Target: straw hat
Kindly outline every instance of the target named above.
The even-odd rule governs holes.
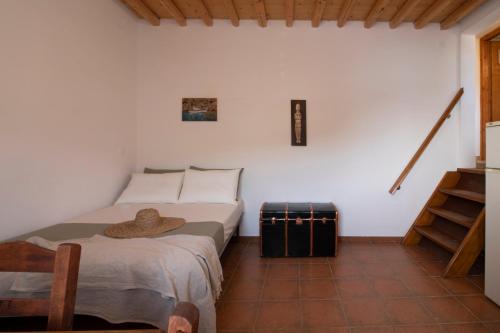
[[[160,234],[180,227],[185,224],[186,220],[182,218],[166,217],[161,217],[158,210],[149,208],[138,211],[134,220],[118,223],[110,226],[105,229],[104,234],[109,237],[120,238],[148,237]]]

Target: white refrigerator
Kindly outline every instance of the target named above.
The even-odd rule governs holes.
[[[485,259],[485,295],[500,306],[500,122],[488,123],[486,130],[486,204]]]

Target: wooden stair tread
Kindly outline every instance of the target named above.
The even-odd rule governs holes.
[[[443,189],[445,188],[439,190],[442,191],[440,192],[450,195],[477,202],[481,203],[485,203],[485,194],[471,191],[467,190],[457,189]]]
[[[444,218],[447,220],[451,221],[468,228],[471,228],[473,224],[475,219],[471,217],[466,216],[459,213],[442,208],[438,207],[430,207],[429,206],[428,211],[434,214]]]
[[[480,174],[484,175],[485,173],[485,169],[483,168],[461,168],[457,169],[458,172],[469,173],[476,174]]]
[[[418,233],[437,244],[452,253],[455,253],[458,249],[460,245],[461,241],[458,240],[443,232],[442,232],[431,226],[415,226],[414,228]]]

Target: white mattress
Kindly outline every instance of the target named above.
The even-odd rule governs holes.
[[[231,204],[197,203],[156,204],[120,204],[100,209],[66,221],[64,223],[117,223],[134,219],[136,214],[140,209],[149,208],[154,208],[158,210],[161,216],[174,217],[180,217],[185,219],[189,223],[212,221],[222,223],[224,227],[224,241],[227,241],[237,226],[244,209],[243,201],[239,200],[237,205]]]

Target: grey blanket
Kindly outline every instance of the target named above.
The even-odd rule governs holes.
[[[9,241],[16,241],[27,240],[28,238],[37,236],[52,241],[62,241],[70,239],[89,238],[95,235],[104,235],[104,230],[111,224],[77,223],[61,223],[31,232],[8,240]],[[224,248],[224,231],[223,224],[218,222],[194,222],[185,224],[181,227],[171,231],[154,236],[156,238],[172,235],[178,235],[182,234],[202,236],[208,236],[214,239],[218,254],[221,255]]]

